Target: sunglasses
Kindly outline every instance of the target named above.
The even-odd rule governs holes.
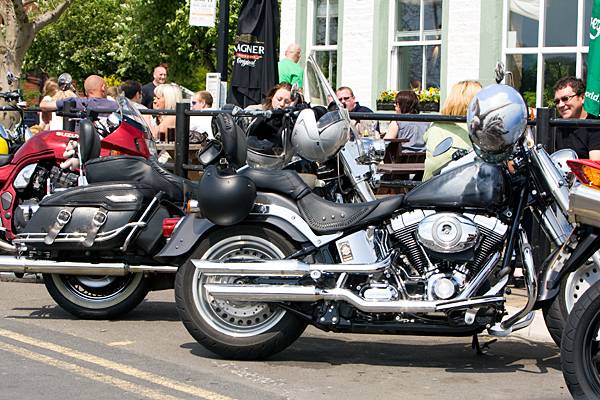
[[[345,97],[339,97],[338,99],[340,102],[345,101],[347,101],[353,97],[354,96],[349,96]]]
[[[577,96],[577,94],[573,94],[568,96],[563,96],[559,98],[555,98],[553,101],[555,105],[557,105],[561,103],[559,102],[568,103],[573,97]]]

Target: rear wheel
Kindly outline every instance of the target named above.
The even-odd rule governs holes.
[[[215,353],[227,358],[236,359],[262,359],[283,350],[298,338],[305,329],[307,324],[294,315],[275,305],[267,303],[230,301],[213,298],[203,287],[208,283],[234,283],[243,284],[243,280],[235,277],[212,276],[199,273],[190,259],[218,260],[223,261],[248,261],[281,259],[295,250],[294,246],[280,234],[269,229],[253,226],[236,226],[213,231],[201,243],[187,262],[178,271],[175,284],[176,303],[181,319],[192,336],[201,344]]]
[[[134,309],[145,297],[149,290],[149,283],[142,273],[136,273],[123,276],[84,276],[53,274],[44,274],[44,283],[49,293],[59,306],[75,316],[84,319],[110,319],[118,317]]]
[[[580,297],[570,313],[563,335],[561,346],[561,365],[564,377],[571,395],[576,399],[600,399],[600,283],[596,283]]]

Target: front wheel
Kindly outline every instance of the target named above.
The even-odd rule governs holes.
[[[148,279],[144,277],[143,273],[135,273],[122,276],[83,276],[56,274],[44,274],[44,283],[49,293],[56,303],[74,316],[84,319],[112,319],[120,316],[132,310],[144,299],[150,288]]]
[[[559,295],[554,298],[547,306],[543,308],[543,312],[546,325],[551,336],[555,343],[560,346],[562,336],[569,314],[578,300],[592,285],[600,280],[600,269],[594,262],[589,261],[572,273],[565,279],[561,282]]]
[[[561,365],[564,377],[571,395],[576,399],[600,399],[600,281],[586,291],[578,300],[571,311],[564,330],[561,346]]]
[[[233,277],[204,275],[197,271],[190,259],[198,259],[220,261],[251,261],[281,259],[295,250],[294,246],[280,234],[271,230],[255,226],[237,226],[214,230],[201,243],[190,258],[179,270],[176,276],[175,289],[176,303],[181,319],[192,336],[202,345],[218,355],[231,359],[262,359],[281,351],[287,347],[299,337],[306,327],[306,323],[277,305],[267,303],[230,301],[214,298],[203,288],[206,283],[233,283],[244,284],[243,280]]]

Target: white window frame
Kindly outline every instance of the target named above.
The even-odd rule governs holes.
[[[316,0],[308,0],[309,16],[307,26],[307,54],[313,54],[317,52],[332,51],[336,51],[336,66],[339,62],[339,57],[338,44],[332,45],[314,45],[315,34],[314,36],[316,13]],[[329,14],[330,8],[328,3],[327,5],[325,42],[330,44]],[[331,78],[333,75],[332,65],[330,61],[329,70],[328,72],[322,71],[333,87],[337,87],[337,82],[331,82]],[[339,34],[341,22],[339,16],[340,14],[339,9],[342,1],[338,0],[338,37],[335,43],[339,43]]]
[[[422,88],[427,89],[427,83],[426,53],[425,50],[427,46],[432,46],[439,45],[441,50],[442,40],[424,40],[425,35],[431,30],[424,30],[424,1],[420,0],[419,40],[411,41],[396,41],[396,7],[397,1],[395,0],[389,2],[389,43],[391,43],[389,51],[388,87],[394,90],[399,90],[398,85],[398,67],[397,60],[399,47],[407,47],[422,46]],[[441,83],[441,75],[440,80]]]
[[[578,10],[577,19],[577,31],[576,46],[544,47],[544,34],[546,25],[545,16],[546,0],[539,0],[538,41],[538,47],[507,47],[510,11],[509,6],[509,0],[503,0],[503,18],[502,41],[502,59],[506,66],[508,55],[519,54],[537,54],[536,89],[536,107],[543,107],[544,71],[544,55],[551,54],[576,54],[576,76],[581,78],[582,74],[583,54],[589,53],[589,46],[583,46],[583,35],[588,33],[584,28],[584,8],[585,0],[577,0],[577,6]]]

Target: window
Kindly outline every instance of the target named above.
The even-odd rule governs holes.
[[[311,0],[312,17],[312,29],[309,29],[309,34],[310,52],[314,52],[316,61],[325,76],[333,87],[337,87],[337,53],[338,31],[338,0]]]
[[[572,75],[582,78],[585,74],[589,39],[589,25],[591,17],[592,0],[504,0],[504,13],[503,56],[508,70],[512,72],[515,85],[523,95],[530,107],[551,107],[553,96],[552,87],[560,77]]]
[[[440,68],[442,24],[442,0],[397,0],[391,3],[390,9],[392,33],[391,64],[389,82],[390,87],[400,90],[412,88],[424,89],[430,87],[440,88]]]

